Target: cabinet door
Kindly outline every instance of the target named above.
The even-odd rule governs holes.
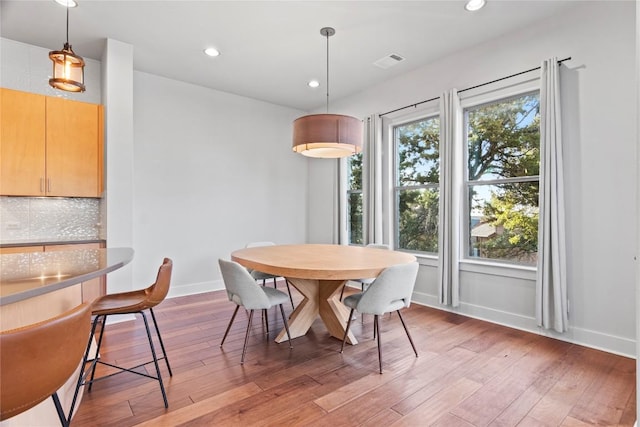
[[[27,252],[31,253],[32,252],[43,252],[45,247],[41,246],[27,246],[25,247],[4,247],[0,248],[0,254],[26,253]]]
[[[0,195],[35,196],[44,196],[45,172],[45,96],[1,88],[0,94]]]
[[[105,294],[106,292],[106,281],[104,276],[86,281],[81,283],[82,294],[82,302],[92,302],[97,298]],[[102,247],[99,243],[91,243],[87,244],[78,244],[56,245],[49,245],[44,247],[44,251],[58,251],[67,250],[90,249],[98,249]]]
[[[101,177],[102,167],[102,109],[99,105],[61,99],[57,98],[47,97],[46,102],[46,148],[47,196],[93,197],[100,197],[102,190],[102,181]]]

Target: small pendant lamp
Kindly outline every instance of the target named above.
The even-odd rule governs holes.
[[[72,92],[85,92],[84,77],[84,67],[85,63],[83,58],[74,53],[69,42],[69,6],[67,6],[66,36],[66,41],[62,50],[49,52],[49,57],[53,63],[53,75],[49,82],[50,86],[62,90]]]
[[[321,158],[337,158],[346,157],[361,152],[362,147],[363,127],[361,120],[350,116],[328,113],[329,107],[329,37],[335,35],[335,30],[330,27],[325,27],[320,30],[321,35],[327,38],[327,114],[317,114],[304,116],[295,120],[293,124],[293,150],[308,157]]]

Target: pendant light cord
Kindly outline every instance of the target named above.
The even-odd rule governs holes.
[[[66,13],[66,45],[70,44],[69,43],[69,8],[67,5],[66,10],[67,8]]]
[[[329,112],[329,39],[330,35],[328,31],[326,34],[326,76],[327,74],[326,80],[327,84],[326,103],[326,109],[327,115]]]

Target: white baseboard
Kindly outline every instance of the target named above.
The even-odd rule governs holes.
[[[179,286],[173,286],[171,287],[167,296],[168,299],[176,297],[191,295],[225,289],[224,288],[224,284],[222,280],[215,281],[211,281]],[[115,324],[127,321],[135,320],[136,318],[134,314],[124,314],[122,315],[112,315],[108,316],[106,325]]]
[[[190,284],[177,286],[172,286],[169,291],[167,298],[172,298],[177,297],[197,294],[221,290],[225,289],[222,279],[218,280]]]
[[[597,331],[574,327],[570,327],[568,331],[562,334],[538,327],[535,318],[461,302],[459,307],[455,308],[440,305],[437,296],[422,293],[414,292],[412,299],[414,303],[470,317],[537,334],[580,345],[636,359],[636,341],[631,339],[602,333]]]
[[[115,324],[127,321],[134,320],[135,320],[135,315],[133,314],[121,314],[117,315],[109,315],[105,324],[106,325]]]

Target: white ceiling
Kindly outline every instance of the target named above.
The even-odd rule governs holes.
[[[302,110],[310,110],[326,105],[326,39],[320,35],[320,27],[332,26],[337,34],[329,39],[330,59],[330,99],[339,99],[455,52],[523,27],[574,5],[575,1],[559,1],[489,0],[485,8],[475,13],[464,11],[464,0],[427,1],[114,1],[78,0],[80,6],[70,10],[70,41],[76,54],[100,60],[105,38],[111,38],[134,45],[134,68],[138,70]],[[51,0],[2,0],[0,4],[0,33],[2,37],[54,50],[62,49],[65,39],[66,9]],[[374,66],[373,62],[392,53],[402,55],[406,60],[386,70]],[[207,58],[202,52],[207,46],[214,46],[222,52],[218,58]],[[312,90],[305,84],[312,78],[320,80],[322,86]]]

